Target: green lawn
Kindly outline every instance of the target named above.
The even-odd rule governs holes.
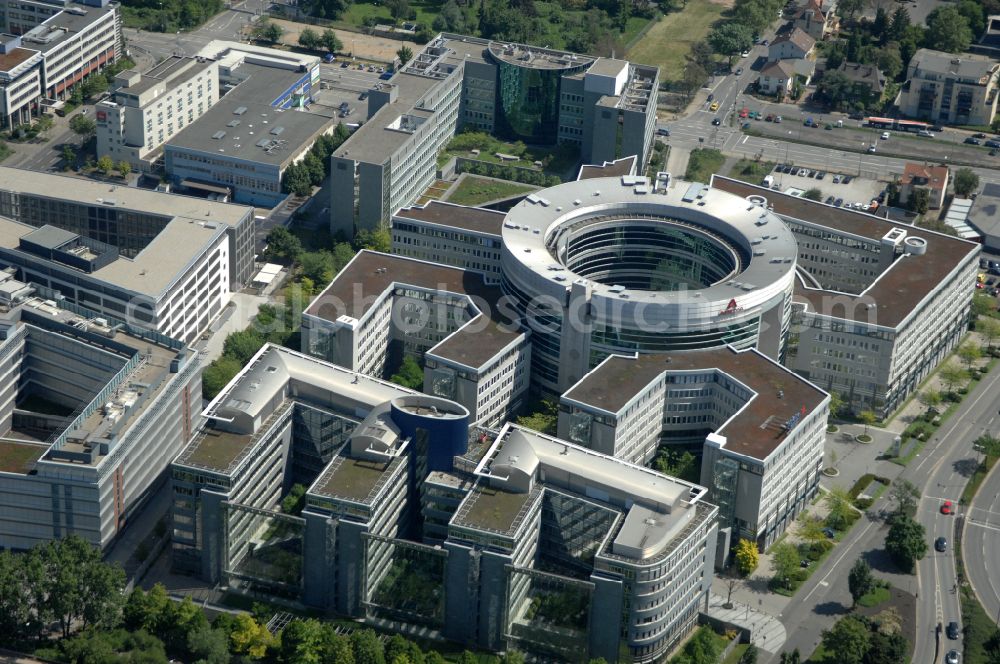
[[[768,161],[761,161],[746,159],[742,159],[730,169],[729,176],[754,185],[759,185],[765,176],[771,173],[776,163]]]
[[[643,36],[626,54],[628,59],[634,62],[659,66],[661,80],[677,80],[681,78],[685,64],[685,59],[692,43],[705,39],[713,24],[720,19],[725,8],[721,5],[705,0],[697,2],[688,2],[683,10],[666,15]]]
[[[708,183],[712,174],[717,173],[721,168],[725,162],[725,158],[720,150],[705,148],[692,149],[684,179],[695,182]]]
[[[537,188],[529,185],[478,177],[467,176],[452,192],[447,201],[460,205],[475,206],[498,199],[511,197],[520,194],[536,190]]]
[[[997,626],[992,616],[987,613],[971,591],[963,587],[961,594],[961,602],[963,626],[963,664],[988,664],[994,660],[990,659],[985,652],[984,644],[997,631]]]
[[[738,644],[732,651],[723,661],[722,664],[738,664],[743,654],[749,646],[749,644]]]
[[[888,588],[880,585],[870,592],[862,596],[858,600],[858,605],[868,608],[875,607],[889,600],[891,596]]]

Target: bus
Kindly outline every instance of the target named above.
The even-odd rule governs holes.
[[[868,117],[866,121],[867,126],[878,129],[900,131],[912,133],[917,133],[930,130],[931,125],[924,122],[878,117]]]

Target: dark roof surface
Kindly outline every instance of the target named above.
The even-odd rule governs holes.
[[[716,433],[727,437],[726,449],[758,459],[764,459],[779,445],[785,436],[784,423],[804,409],[807,414],[819,406],[827,395],[811,383],[753,350],[738,352],[730,348],[660,354],[649,354],[636,357],[612,356],[592,371],[563,396],[614,413],[619,411],[635,396],[664,372],[716,369],[733,377],[758,394]]]
[[[411,219],[438,224],[444,226],[491,234],[500,236],[505,213],[481,208],[464,206],[437,201],[432,201],[423,206],[415,206],[400,209],[394,216],[401,218]]]
[[[469,322],[470,330],[459,329],[432,349],[434,355],[476,368],[492,357],[522,334],[511,321],[500,318],[500,307],[495,305],[503,296],[499,288],[485,284],[481,273],[394,255],[364,250],[357,255],[336,277],[332,283],[309,306],[305,313],[329,321],[335,321],[343,314],[359,320],[374,304],[379,296],[395,284],[411,285],[422,288],[469,295],[487,318],[484,322],[478,316]]]
[[[578,180],[594,178],[623,176],[632,174],[635,164],[636,157],[633,155],[610,162],[605,162],[601,165],[583,165],[580,170]]]
[[[741,196],[758,195],[765,197],[777,215],[880,241],[892,228],[901,228],[909,235],[921,236],[927,243],[926,254],[895,261],[860,297],[796,286],[796,294],[808,301],[814,311],[861,322],[872,321],[881,326],[894,327],[900,324],[920,303],[931,292],[944,281],[948,274],[979,249],[975,243],[904,224],[895,223],[870,214],[838,208],[716,175],[711,179],[713,187]],[[869,311],[864,304],[870,297],[876,304],[876,313]],[[836,297],[836,306],[831,310],[828,302]],[[970,283],[970,298],[974,286]],[[857,306],[843,306],[849,303]]]

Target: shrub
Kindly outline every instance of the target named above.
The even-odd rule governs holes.
[[[870,473],[866,473],[859,478],[852,487],[849,492],[851,498],[855,499],[876,479],[874,475]]]
[[[863,498],[857,498],[854,502],[854,506],[858,509],[862,510],[866,510],[870,508],[875,500],[869,497],[865,497]]]

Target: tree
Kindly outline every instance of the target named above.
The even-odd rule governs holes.
[[[396,51],[396,55],[400,62],[400,67],[405,66],[405,64],[411,60],[413,56],[412,50],[407,46],[403,46]]]
[[[386,0],[385,5],[389,10],[392,17],[398,21],[410,18],[412,13],[412,9],[408,0]]]
[[[918,399],[927,409],[935,408],[941,404],[942,400],[942,396],[940,392],[932,389],[928,389],[918,394]]]
[[[788,542],[780,542],[772,547],[770,552],[771,558],[771,565],[775,580],[786,587],[790,586],[791,577],[795,571],[799,569],[801,561],[801,557],[797,548],[792,544]]]
[[[525,657],[521,652],[514,650],[507,650],[501,658],[501,664],[525,664]]]
[[[95,121],[83,114],[77,114],[71,119],[69,125],[71,130],[75,133],[84,137],[88,137],[96,132],[96,125]]]
[[[351,634],[350,639],[355,661],[355,664],[386,664],[383,645],[373,630],[367,629],[365,630],[357,630]]]
[[[230,333],[223,342],[223,355],[234,359],[242,365],[245,366],[261,348],[266,341],[262,334],[251,327]]]
[[[282,178],[283,191],[299,196],[309,196],[312,192],[312,177],[308,168],[303,163],[293,163],[286,168]]]
[[[875,63],[888,80],[895,80],[902,72],[904,68],[904,64],[898,43],[890,43],[876,52]]]
[[[662,473],[697,483],[700,479],[700,464],[697,458],[689,451],[680,451],[669,446],[663,446],[653,461],[653,468]]]
[[[206,626],[191,632],[188,636],[186,647],[192,658],[200,664],[229,664],[230,656],[228,649],[228,634],[222,630]]]
[[[988,348],[992,350],[992,344],[994,340],[1000,336],[1000,320],[988,317],[978,319],[976,323],[976,329],[979,333],[987,342]]]
[[[724,23],[713,29],[709,34],[707,40],[715,52],[728,58],[730,67],[732,67],[733,59],[742,52],[752,47],[753,43],[753,35],[750,27],[734,23]]]
[[[325,168],[323,162],[312,152],[308,152],[301,163],[309,177],[311,185],[316,186],[321,186],[325,176]]]
[[[849,573],[848,583],[853,605],[856,605],[860,598],[873,590],[875,586],[875,579],[872,573],[871,567],[863,559],[858,559],[852,567]]]
[[[920,499],[921,493],[918,487],[909,480],[901,478],[897,478],[892,484],[890,491],[890,499],[896,503],[896,507],[895,512],[902,514],[913,514]]]
[[[828,509],[828,513],[826,519],[826,523],[828,527],[838,530],[846,530],[852,521],[855,513],[852,504],[852,498],[848,490],[843,487],[837,486],[832,486],[824,495],[823,499]]]
[[[961,345],[958,349],[957,353],[962,362],[966,365],[966,370],[971,372],[974,364],[980,359],[982,355],[981,348],[975,343],[971,341]]]
[[[51,116],[43,113],[43,114],[39,116],[35,124],[35,127],[40,134],[43,134],[50,130],[53,126],[54,122]]]
[[[872,410],[862,410],[858,416],[864,425],[864,434],[868,435],[870,426],[875,424],[878,420],[878,416]]]
[[[301,32],[298,38],[298,43],[303,47],[310,50],[317,49],[321,44],[319,35],[312,28],[304,28]]]
[[[869,627],[856,616],[847,616],[837,621],[832,629],[823,631],[822,639],[823,647],[837,664],[861,664],[868,649],[870,634]]]
[[[76,162],[76,153],[71,144],[64,144],[62,150],[63,169],[66,170],[72,169]]]
[[[799,534],[801,538],[807,541],[822,541],[827,539],[823,518],[810,516],[806,515],[804,518],[800,519],[800,527]]]
[[[422,389],[424,373],[422,368],[418,362],[411,356],[407,354],[404,358],[398,372],[390,378],[391,382],[416,390]]]
[[[914,187],[907,201],[907,208],[911,211],[920,214],[926,213],[929,208],[930,197],[929,192],[926,187]]]
[[[809,189],[802,194],[802,197],[809,200],[818,201],[822,201],[822,193],[820,189],[815,187]]]
[[[276,226],[269,231],[266,238],[267,252],[268,257],[282,259],[288,263],[292,263],[297,261],[302,252],[302,246],[301,241],[286,228],[282,226]]]
[[[739,573],[745,577],[753,573],[757,568],[759,564],[759,552],[755,543],[747,539],[740,539],[736,546],[735,555],[735,562]]]
[[[974,38],[979,37],[984,30],[986,18],[983,5],[976,0],[960,0],[955,7],[960,14],[965,17],[972,32]]]
[[[931,49],[953,53],[959,53],[967,50],[974,36],[968,20],[957,8],[949,6],[941,6],[930,12],[925,22],[927,27],[926,38],[926,46]]]
[[[107,177],[114,168],[114,163],[110,156],[104,155],[97,160],[96,167],[99,172],[104,176]]]
[[[892,519],[890,527],[885,540],[885,548],[891,559],[903,572],[910,573],[914,571],[916,562],[923,558],[927,551],[926,534],[923,525],[904,514],[897,514]]]
[[[740,659],[738,664],[757,664],[759,655],[758,647],[751,643],[744,652]]]
[[[558,408],[556,403],[550,400],[544,399],[541,402],[537,403],[535,412],[517,417],[517,425],[532,429],[546,434],[555,435],[558,421]]]
[[[239,361],[234,358],[223,356],[210,363],[204,370],[202,376],[202,382],[203,396],[208,399],[214,398],[239,372],[243,366]]]
[[[273,640],[272,636],[265,626],[259,623],[249,614],[241,613],[236,616],[232,631],[229,636],[230,640],[231,651],[235,654],[243,656],[245,660],[260,660],[264,658]]]
[[[326,631],[322,623],[314,619],[306,620],[292,620],[282,631],[280,637],[281,641],[279,653],[280,660],[287,664],[321,664],[328,660],[324,657],[325,653]]]
[[[269,43],[276,44],[280,41],[284,31],[282,27],[272,22],[268,21],[261,29],[261,38]]]
[[[294,483],[290,489],[288,494],[281,500],[281,510],[283,513],[296,515],[300,514],[305,504],[306,486],[300,483]]]
[[[438,31],[444,31],[458,33],[464,33],[468,28],[466,21],[466,15],[458,5],[455,0],[448,0],[442,6],[437,17],[434,20],[432,28]]]
[[[860,11],[865,7],[865,0],[840,0],[837,4],[837,10],[841,15],[850,20]]]
[[[906,7],[899,6],[893,13],[888,29],[888,39],[891,41],[902,41],[906,35],[907,30],[910,26],[910,18]]]
[[[363,229],[355,236],[353,244],[359,250],[365,249],[387,253],[391,252],[391,236],[387,229],[382,228],[374,230]]]
[[[943,366],[939,372],[939,377],[946,385],[949,393],[954,391],[955,386],[967,379],[968,375],[967,372],[950,360]]]
[[[865,664],[905,664],[908,647],[907,639],[900,633],[884,634],[878,631],[874,631],[869,634],[869,643],[867,652],[865,656]]]
[[[979,178],[977,174],[969,168],[964,167],[959,169],[955,172],[954,181],[954,186],[956,194],[962,197],[967,197],[979,188]]]
[[[117,163],[117,168],[122,177],[127,179],[127,178],[131,171],[131,164],[126,160],[122,160]]]
[[[320,45],[332,53],[343,51],[343,44],[332,29],[327,29],[320,35]]]
[[[688,98],[692,97],[695,92],[704,84],[708,77],[706,70],[699,64],[695,62],[688,62],[685,66],[682,82],[683,88]]]
[[[830,393],[830,417],[835,418],[839,416],[843,410],[845,405],[845,402],[841,394],[832,390]]]
[[[1000,457],[1000,439],[990,434],[983,434],[976,439],[973,443],[973,447],[976,452],[981,453],[988,458],[996,458]]]

